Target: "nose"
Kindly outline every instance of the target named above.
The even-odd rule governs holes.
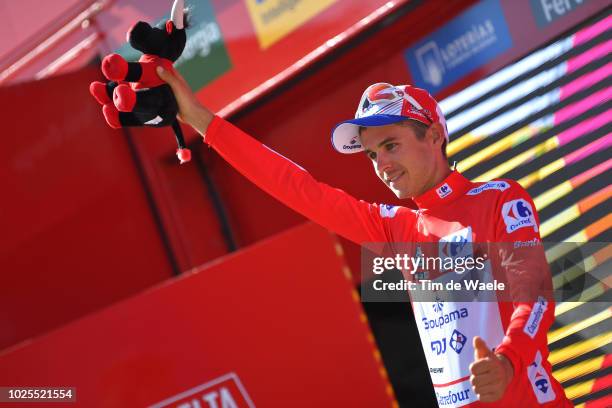
[[[383,152],[379,152],[377,155],[376,160],[376,168],[379,173],[382,174],[391,167],[391,163],[387,155]]]

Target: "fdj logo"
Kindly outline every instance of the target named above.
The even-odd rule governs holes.
[[[457,330],[455,329],[451,337],[449,344],[451,348],[457,352],[457,354],[460,354],[467,340],[467,337]]]
[[[446,338],[441,339],[443,340],[439,340],[433,341],[431,343],[431,350],[437,354],[435,355],[440,355],[446,352]]]

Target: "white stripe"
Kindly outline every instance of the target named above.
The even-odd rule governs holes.
[[[422,106],[412,97],[406,93],[405,92],[405,97],[415,108],[419,110],[423,110]]]

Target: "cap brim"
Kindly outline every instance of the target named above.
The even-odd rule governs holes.
[[[372,127],[388,125],[411,119],[406,117],[398,115],[386,115],[376,115],[344,121],[336,125],[332,133],[332,146],[339,152],[345,154],[350,154],[365,151],[359,139],[359,127]]]

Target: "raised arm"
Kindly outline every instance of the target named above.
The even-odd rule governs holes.
[[[174,72],[158,71],[160,77],[172,87],[179,105],[179,119],[190,125],[204,136],[204,140],[212,147],[232,166],[256,185],[289,207],[315,222],[359,244],[365,242],[383,242],[391,239],[387,221],[381,214],[380,207],[357,199],[344,192],[317,181],[304,169],[251,137],[231,124],[218,117],[201,105],[180,74]]]

